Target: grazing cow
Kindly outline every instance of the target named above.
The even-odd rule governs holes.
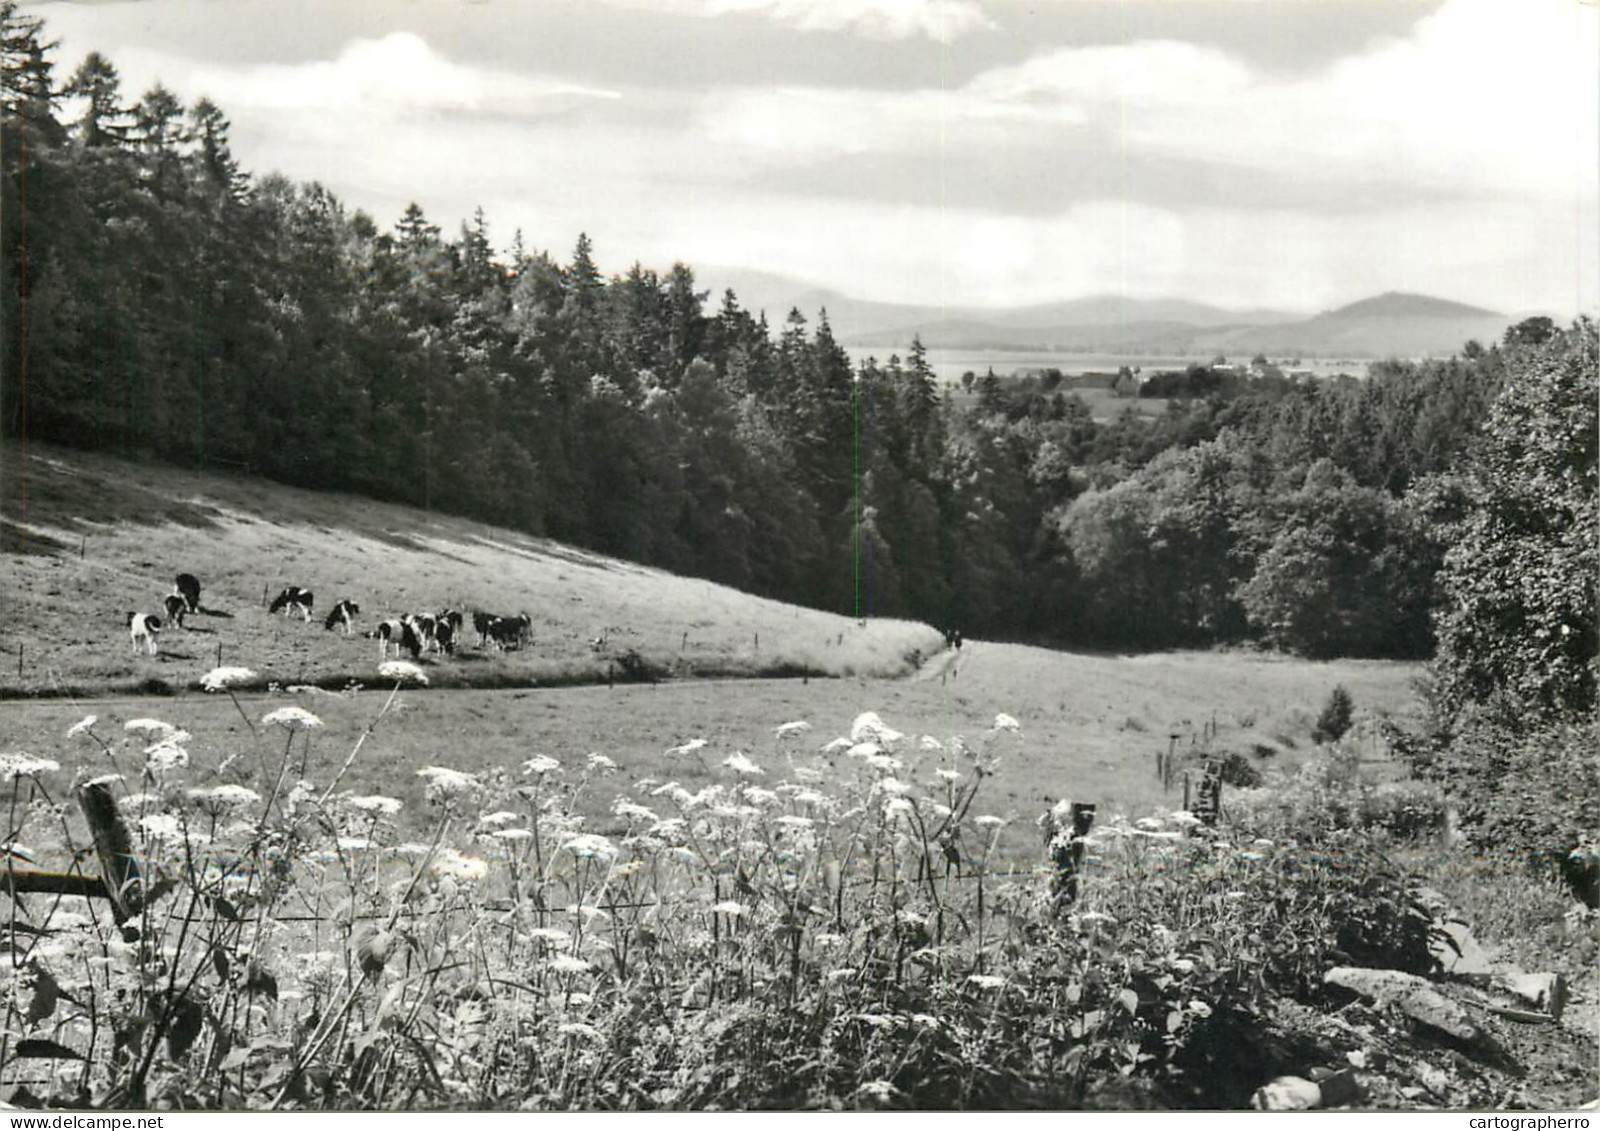
[[[531,617],[525,614],[514,617],[495,617],[490,627],[489,637],[501,650],[509,650],[515,647],[521,647],[527,644],[531,628]]]
[[[414,613],[402,618],[412,627],[425,650],[433,650],[435,633],[437,626],[437,620],[432,614],[422,613]]]
[[[272,602],[269,608],[269,613],[275,613],[282,610],[286,615],[298,611],[306,622],[310,622],[314,598],[312,592],[298,586],[289,586],[284,588]]]
[[[430,650],[453,654],[455,641],[464,619],[460,611],[446,609],[435,615],[425,615],[415,619],[426,626],[426,631],[421,633],[425,647]]]
[[[151,656],[157,655],[158,649],[156,638],[162,627],[161,618],[154,615],[128,612],[126,622],[129,629],[132,649],[137,652],[142,648]]]
[[[194,575],[187,573],[179,573],[175,579],[176,593],[184,599],[189,613],[198,613],[199,605],[201,588],[198,580]]]
[[[353,627],[354,617],[360,613],[359,607],[355,602],[345,599],[337,603],[330,612],[325,620],[325,630],[333,630],[336,626],[341,627],[346,636],[352,635],[354,631]]]
[[[164,598],[163,605],[167,621],[180,627],[184,627],[184,620],[188,607],[186,599],[182,594],[174,593]]]
[[[472,617],[474,628],[477,634],[477,646],[481,649],[485,647],[491,639],[495,623],[502,618],[482,611],[475,611]]]
[[[393,644],[397,658],[402,647],[409,651],[413,659],[419,659],[422,647],[420,639],[411,624],[409,618],[384,620],[374,632],[380,642],[380,662],[387,657],[389,645]]]

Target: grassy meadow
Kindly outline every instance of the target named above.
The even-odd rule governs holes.
[[[532,646],[508,654],[476,650],[469,620],[457,657],[424,657],[434,686],[515,686],[604,680],[617,659],[634,651],[649,668],[667,675],[902,674],[943,645],[939,634],[923,624],[877,619],[866,622],[792,606],[478,523],[341,495],[303,491],[240,476],[208,475],[44,447],[7,445],[0,482],[0,567],[7,632],[0,646],[0,697],[191,689],[218,663],[250,667],[267,683],[339,686],[367,677],[377,661],[377,642],[323,630],[322,617],[341,598],[360,605],[357,631],[369,630],[384,617],[448,608],[532,617]],[[156,612],[179,572],[193,573],[202,581],[201,614],[161,636],[157,657],[133,654],[124,622],[127,611]],[[267,613],[268,600],[288,584],[310,589],[317,597],[312,623]]]

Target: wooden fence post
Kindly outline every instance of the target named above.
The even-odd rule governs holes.
[[[101,882],[112,905],[114,918],[119,927],[138,914],[143,908],[143,889],[138,867],[132,853],[132,841],[107,783],[91,782],[78,789],[78,800],[91,831],[101,868]]]
[[[1073,802],[1070,807],[1067,828],[1059,824],[1052,813],[1050,823],[1052,834],[1049,841],[1050,856],[1055,867],[1052,889],[1058,906],[1072,906],[1078,896],[1080,867],[1085,851],[1084,841],[1093,825],[1096,809],[1096,804]]]

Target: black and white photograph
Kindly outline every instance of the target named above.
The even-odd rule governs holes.
[[[1460,1113],[1462,1129],[1600,1118],[1600,2],[1563,0],[0,0],[0,1104],[15,1127],[44,1114],[317,1113],[1071,1112],[1076,1113]]]

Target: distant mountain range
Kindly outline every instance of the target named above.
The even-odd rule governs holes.
[[[1178,356],[1250,355],[1358,358],[1447,356],[1458,353],[1467,341],[1495,342],[1518,317],[1423,295],[1391,292],[1309,317],[1302,313],[1274,309],[1231,310],[1180,299],[1144,299],[1107,295],[1015,308],[937,307],[870,302],[762,271],[710,269],[698,273],[701,284],[713,288],[710,305],[715,310],[725,289],[733,288],[744,310],[763,311],[775,328],[796,308],[811,322],[825,308],[833,333],[842,345],[904,351],[916,336],[930,349],[985,350]]]

